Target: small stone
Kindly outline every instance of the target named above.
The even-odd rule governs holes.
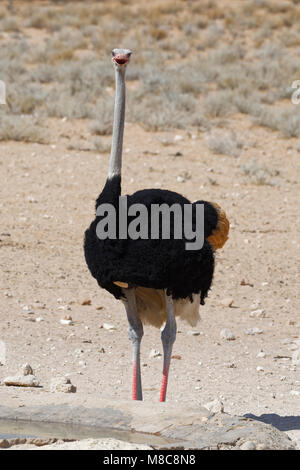
[[[257,327],[252,327],[254,328],[250,328],[246,329],[244,333],[247,335],[263,334],[263,330]]]
[[[51,379],[51,383],[50,386],[50,390],[52,393],[56,392],[71,393],[75,393],[76,391],[76,387],[72,384],[71,383],[70,379],[66,377],[59,377]]]
[[[22,367],[22,372],[23,376],[32,375],[33,375],[33,370],[31,366],[27,363],[25,363]]]
[[[178,175],[176,179],[177,181],[178,182],[182,183],[186,181],[185,178],[180,175],[179,176]]]
[[[264,370],[264,368],[260,366],[257,366],[256,369],[258,372],[263,372]]]
[[[103,323],[102,327],[107,330],[113,331],[111,330],[116,330],[116,327],[114,325],[106,323]]]
[[[216,398],[216,399],[203,405],[206,409],[208,409],[211,413],[215,414],[216,413],[223,413],[224,411],[224,405],[222,401],[218,398]]]
[[[244,279],[242,279],[240,283],[240,285],[244,286],[248,286],[253,287],[255,286],[251,283],[250,283]]]
[[[57,307],[57,310],[71,310],[71,307],[68,305],[65,305]]]
[[[263,318],[267,317],[266,316],[264,309],[257,309],[250,312],[250,317]]]
[[[84,306],[89,305],[87,306],[91,305],[91,300],[90,299],[86,299],[80,302],[81,304],[82,305]]]
[[[256,450],[256,446],[254,442],[252,441],[247,441],[243,443],[240,447],[241,450]]]
[[[232,307],[234,301],[233,298],[229,297],[222,299],[220,303],[222,306],[227,307]]]
[[[188,335],[193,336],[199,336],[200,334],[200,332],[199,331],[195,331],[191,330],[187,332]]]
[[[3,381],[4,384],[8,386],[32,387],[37,387],[41,384],[40,383],[37,378],[33,375],[30,374],[25,376],[24,375],[20,376],[14,376],[6,377]]]
[[[60,323],[63,325],[72,325],[73,323],[72,318],[62,318],[64,319],[60,319]]]
[[[291,390],[290,393],[292,395],[296,396],[300,396],[300,391],[295,390]]]
[[[149,354],[149,358],[161,357],[162,356],[160,352],[158,350],[154,349],[152,349]]]
[[[10,444],[8,440],[6,439],[0,439],[0,448],[9,448],[10,446]]]
[[[220,333],[220,337],[229,341],[234,340],[236,339],[235,335],[230,330],[225,328],[226,329],[222,329]]]
[[[257,355],[256,357],[261,358],[265,358],[266,357],[266,353],[264,351],[260,351]]]
[[[174,141],[177,142],[183,140],[183,136],[177,134],[177,135],[174,136]]]

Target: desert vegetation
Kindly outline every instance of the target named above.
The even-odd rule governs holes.
[[[110,50],[117,45],[125,45],[134,51],[134,64],[128,71],[129,88],[127,121],[137,122],[147,130],[154,131],[173,128],[196,128],[201,131],[222,125],[234,113],[246,114],[254,125],[266,126],[288,137],[300,137],[300,114],[297,106],[291,107],[291,83],[300,77],[299,47],[300,43],[300,3],[296,1],[244,1],[222,9],[215,0],[195,1],[136,2],[104,0],[100,2],[71,2],[61,1],[29,2],[2,2],[0,10],[0,61],[1,79],[7,83],[7,106],[1,106],[0,139],[4,140],[18,138],[24,134],[24,140],[35,138],[37,142],[42,142],[40,125],[35,133],[28,132],[29,120],[34,127],[38,119],[53,118],[86,119],[89,131],[95,136],[108,136],[111,132],[114,79],[109,58]],[[28,130],[14,131],[16,125]],[[19,120],[25,114],[26,119]]]

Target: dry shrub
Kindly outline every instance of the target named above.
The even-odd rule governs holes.
[[[2,115],[0,122],[0,140],[3,141],[9,141],[9,140],[26,142],[43,143],[41,144],[47,143],[45,129],[40,126],[36,120],[31,117],[27,116],[14,116]]]
[[[231,131],[231,134],[222,135],[216,133],[212,134],[207,137],[207,144],[210,150],[212,150],[214,153],[228,155],[234,157],[239,157],[244,144],[240,139],[238,139],[235,133]]]

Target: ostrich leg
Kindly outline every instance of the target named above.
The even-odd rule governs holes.
[[[140,358],[140,347],[141,341],[143,334],[143,326],[138,316],[134,289],[123,289],[123,293],[124,293],[126,297],[126,301],[123,301],[125,306],[126,311],[129,325],[128,330],[128,336],[133,345],[133,400],[142,400],[142,385],[141,381]]]
[[[165,293],[166,299],[166,308],[167,318],[166,323],[164,329],[161,334],[161,338],[163,346],[164,355],[163,368],[163,375],[160,396],[160,402],[164,402],[166,398],[167,385],[168,379],[169,369],[171,360],[172,348],[176,338],[176,324],[174,306],[172,297]]]

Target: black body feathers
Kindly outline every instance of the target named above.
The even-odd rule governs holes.
[[[173,225],[171,222],[171,238],[167,240],[161,238],[157,239],[111,239],[101,240],[97,237],[96,228],[101,217],[97,216],[85,233],[84,247],[86,262],[91,273],[101,287],[107,290],[118,299],[122,297],[122,289],[113,283],[119,281],[138,286],[159,289],[167,289],[174,299],[191,297],[193,293],[200,293],[201,302],[203,304],[211,285],[214,269],[214,249],[206,239],[202,248],[198,250],[185,250],[186,239],[173,239],[172,234]],[[127,197],[128,207],[137,203],[145,205],[151,214],[150,208],[152,204],[182,205],[191,203],[188,199],[175,192],[157,189],[145,189],[137,192]],[[100,204],[107,203],[113,204],[118,215],[118,201],[121,191],[121,180],[118,175],[107,181],[96,203],[96,209]],[[204,203],[204,227],[205,239],[218,225],[218,214],[213,205],[204,201],[198,201],[193,204]],[[150,234],[150,216],[148,226]]]

